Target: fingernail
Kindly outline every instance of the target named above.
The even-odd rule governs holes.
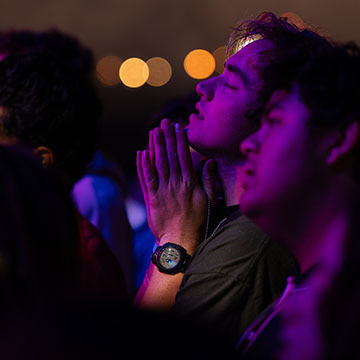
[[[175,123],[175,130],[178,132],[182,130],[182,128],[179,123]]]
[[[158,136],[160,136],[161,132],[160,128],[156,128],[155,130],[155,134]]]
[[[163,126],[167,128],[171,127],[171,121],[168,119],[166,118],[162,120],[162,122]]]

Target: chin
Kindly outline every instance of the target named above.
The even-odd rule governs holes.
[[[242,201],[240,203],[240,210],[242,214],[243,214],[255,222],[258,212],[255,207],[251,206],[252,205]]]
[[[252,207],[253,207],[252,203],[254,202],[253,199],[254,197],[249,190],[246,189],[242,194],[240,198],[240,207],[242,212],[247,215],[248,212],[251,212]]]
[[[188,143],[191,147],[192,148],[197,152],[204,156],[207,156],[204,151],[204,147],[202,145],[200,141],[196,141],[199,140],[195,138],[188,133],[187,132]]]
[[[279,220],[278,216],[274,216],[274,213],[272,208],[263,204],[253,202],[253,203],[246,201],[240,204],[240,209],[242,213],[246,216],[255,224],[265,233],[269,236],[278,240],[280,235],[279,230],[283,229],[282,228],[283,222]]]
[[[252,196],[249,194],[245,192],[242,196],[240,202],[240,211],[254,222],[258,224],[258,222],[261,222],[260,218],[263,218],[264,210],[262,207],[260,202],[256,200],[256,197]]]

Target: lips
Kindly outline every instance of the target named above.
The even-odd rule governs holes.
[[[195,120],[204,120],[203,116],[199,113],[193,113],[191,114],[190,114],[189,118],[189,122],[191,122]]]
[[[248,185],[252,182],[252,179],[254,179],[255,173],[255,165],[249,161],[248,160],[244,166],[244,174],[243,185],[244,189],[247,189]]]
[[[204,116],[200,106],[200,103],[198,102],[195,107],[196,109],[196,111],[190,115],[189,120],[204,120]]]
[[[253,176],[255,173],[255,166],[251,163],[247,162],[244,166],[244,171],[246,176]]]

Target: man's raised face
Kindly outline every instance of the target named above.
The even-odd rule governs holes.
[[[196,90],[200,96],[200,100],[196,106],[197,112],[190,115],[189,123],[187,127],[189,143],[198,151],[205,155],[215,158],[222,156],[228,159],[237,159],[242,158],[238,148],[241,142],[254,128],[255,124],[245,117],[246,112],[257,98],[257,94],[262,85],[262,81],[259,77],[256,68],[258,64],[258,56],[260,52],[271,48],[271,43],[265,40],[256,40],[246,46],[227,60],[224,71],[221,75],[211,78],[199,83]]]
[[[245,166],[244,192],[241,199],[241,207],[243,212],[249,216],[273,237],[282,236],[277,232],[284,228],[284,224],[292,223],[295,217],[303,216],[303,212],[309,210],[309,205],[316,196],[321,186],[326,184],[327,173],[326,156],[322,142],[323,136],[314,130],[309,124],[310,111],[302,101],[296,87],[291,92],[283,91],[276,91],[271,98],[265,110],[262,120],[260,129],[242,142],[241,149],[248,159]]]

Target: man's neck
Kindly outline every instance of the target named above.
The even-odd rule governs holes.
[[[239,161],[238,163],[231,163],[231,164],[221,160],[217,160],[218,174],[222,187],[224,193],[224,197],[226,206],[238,205],[240,203],[240,199],[243,192],[243,161]]]
[[[299,245],[294,250],[294,254],[297,258],[302,271],[306,271],[310,267],[315,266],[326,267],[330,271],[336,271],[339,267],[343,257],[344,245],[352,229],[354,203],[358,197],[356,188],[349,182],[336,182],[326,190],[317,199],[313,198],[313,204],[310,211],[304,212],[301,214],[308,213],[306,218],[300,214],[296,228],[300,231],[291,234],[293,243]]]

